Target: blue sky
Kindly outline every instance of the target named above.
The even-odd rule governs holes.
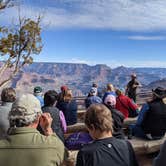
[[[166,0],[22,0],[20,9],[23,16],[34,18],[39,14],[43,15],[42,25],[43,29],[42,35],[44,46],[40,55],[35,56],[35,61],[58,62],[85,63],[90,65],[101,64],[106,64],[113,68],[121,65],[133,67],[166,67],[166,61]],[[5,25],[10,23],[17,16],[18,10],[18,6],[10,8],[0,14],[0,21]]]

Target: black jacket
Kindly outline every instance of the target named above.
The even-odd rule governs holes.
[[[134,152],[132,147],[130,143],[123,140],[117,139],[113,137],[109,137],[111,138],[106,138],[98,140],[95,140],[94,142],[84,146],[79,152],[77,156],[77,159],[76,166],[138,166],[137,160],[136,160]]]
[[[148,103],[149,107],[149,109],[146,115],[143,120],[142,127],[146,135],[147,134],[151,134],[153,136],[164,136],[164,135],[166,131],[166,104],[163,103],[162,99],[157,99],[153,101]]]
[[[56,107],[63,112],[64,115],[66,120],[67,125],[72,125],[76,123],[77,123],[77,104],[75,100],[70,100],[72,101],[62,101],[57,103]]]
[[[109,108],[110,110],[112,115],[113,123],[113,136],[117,138],[124,139],[124,135],[122,127],[123,127],[124,118],[125,118],[123,114],[119,111],[118,110],[113,108],[106,105],[108,109]]]
[[[50,113],[51,116],[53,120],[52,123],[52,127],[51,125],[53,132],[55,132],[60,139],[64,142],[64,135],[61,122],[60,118],[60,114],[58,109],[56,107],[52,106],[43,106],[42,108],[42,112],[45,113],[45,112]]]

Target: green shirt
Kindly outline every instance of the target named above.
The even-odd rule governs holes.
[[[54,134],[50,136],[45,136],[40,134],[36,129],[27,127],[19,127],[21,128],[16,128],[14,132],[5,139],[1,140],[0,141],[0,166],[58,166],[62,163],[64,159],[65,149],[63,144],[58,137]]]

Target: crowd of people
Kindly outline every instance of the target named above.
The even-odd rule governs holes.
[[[12,88],[4,88],[1,93],[0,118],[0,165],[4,165],[11,166],[15,165],[19,166],[24,165],[39,166],[53,165],[58,166],[67,164],[68,152],[65,143],[65,135],[67,126],[77,124],[77,112],[78,108],[77,103],[72,94],[72,90],[66,86],[60,87],[61,91],[59,94],[54,90],[49,90],[43,94],[43,89],[39,86],[34,88],[33,94],[24,94],[17,98],[16,91]],[[143,139],[152,140],[160,139],[164,137],[166,130],[166,88],[158,87],[152,91],[152,100],[144,104],[140,110],[136,102],[136,89],[142,85],[136,80],[136,75],[132,73],[131,80],[127,86],[126,91],[115,87],[110,83],[108,83],[106,92],[102,95],[99,93],[97,84],[95,82],[90,89],[85,101],[86,112],[84,121],[91,141],[79,149],[76,161],[76,166],[139,166],[132,146],[125,136],[123,128],[124,119],[137,116],[136,124],[129,125],[129,134]],[[156,166],[164,166],[166,153],[166,143],[164,143],[159,154],[154,160],[153,165]],[[79,137],[70,141],[77,141]]]

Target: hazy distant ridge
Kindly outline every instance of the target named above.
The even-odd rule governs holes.
[[[13,85],[21,91],[22,90],[26,89],[26,91],[32,91],[33,87],[37,85],[41,85],[45,90],[50,89],[54,89],[59,90],[60,86],[64,84],[68,85],[70,88],[75,89],[74,93],[77,95],[81,95],[83,92],[87,92],[93,82],[99,83],[99,87],[103,88],[108,82],[110,82],[119,87],[125,87],[130,78],[130,73],[137,73],[138,79],[142,84],[147,86],[150,83],[164,79],[164,83],[166,80],[163,78],[166,78],[166,68],[129,68],[121,66],[116,68],[112,69],[106,65],[101,64],[93,66],[90,66],[86,64],[63,63],[48,63],[38,62],[31,65],[25,68],[21,74],[13,81]]]

